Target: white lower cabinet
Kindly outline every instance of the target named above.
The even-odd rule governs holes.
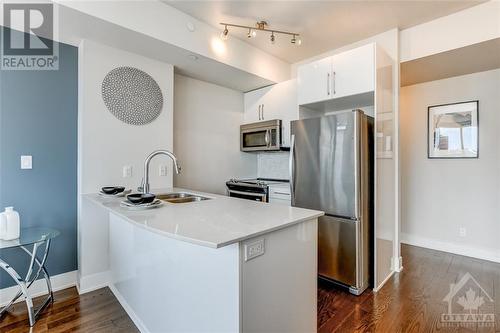
[[[299,113],[297,98],[297,81],[293,79],[270,86],[255,90],[244,94],[244,123],[249,123],[277,119],[282,120],[282,146],[289,147],[290,143],[290,121],[298,119]]]
[[[291,206],[291,195],[290,184],[288,183],[284,183],[282,184],[271,184],[269,187],[269,203],[274,204],[279,204],[284,205]]]

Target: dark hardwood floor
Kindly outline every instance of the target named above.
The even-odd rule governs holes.
[[[318,332],[490,332],[500,332],[500,264],[480,260],[411,246],[403,245],[404,271],[396,275],[377,293],[367,291],[362,295],[357,297],[323,282],[319,282],[318,295]],[[33,328],[32,332],[137,332],[136,328],[109,289],[105,288],[79,296],[74,287],[55,293],[55,303],[48,307]],[[443,326],[440,315],[447,312],[447,305],[443,300],[450,290],[450,284],[458,282],[466,273],[470,273],[493,300],[486,312],[495,314],[495,325],[480,326],[476,324],[465,326]],[[30,332],[24,303],[18,303],[12,309],[0,322],[0,332]]]
[[[108,332],[113,333],[124,332],[138,332],[138,330],[114,296],[109,288],[105,288],[79,296],[75,287],[55,292],[55,300],[53,304],[48,306],[41,315],[33,328],[31,332]],[[2,317],[0,321],[0,333],[13,333],[30,332],[26,309],[24,302],[15,304],[11,309],[8,314]]]
[[[402,245],[402,251],[404,268],[402,272],[393,276],[379,292],[375,293],[368,291],[357,297],[323,283],[319,283],[318,294],[318,332],[325,332],[500,332],[500,264],[462,256],[412,246]],[[489,302],[485,294],[480,295],[486,300],[484,305],[479,309],[484,313],[494,313],[496,322],[488,325],[468,324],[459,326],[446,324],[441,322],[441,315],[448,310],[447,304],[443,300],[450,291],[450,284],[459,282],[466,273],[470,273],[494,302]],[[459,313],[460,309],[460,305],[457,310],[452,313]]]

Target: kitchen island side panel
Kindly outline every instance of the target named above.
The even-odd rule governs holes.
[[[315,332],[317,328],[317,238],[318,226],[316,218],[295,225],[241,242],[240,247],[242,319],[242,332]],[[245,261],[245,254],[249,246],[254,246],[262,240],[264,241],[264,254]]]
[[[240,330],[239,257],[239,247],[237,243],[219,249],[215,249],[184,242],[166,237],[137,226],[111,213],[110,218],[110,261],[111,281],[110,286],[120,302],[142,332],[236,332]]]

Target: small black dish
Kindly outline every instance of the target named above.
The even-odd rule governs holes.
[[[133,193],[135,194],[131,194],[127,195],[127,200],[134,204],[144,204],[153,202],[156,197],[154,194],[148,193],[145,194],[141,193]]]
[[[125,187],[121,186],[108,186],[106,187],[102,187],[101,189],[103,193],[113,195],[113,194],[117,194],[123,192],[125,189]]]

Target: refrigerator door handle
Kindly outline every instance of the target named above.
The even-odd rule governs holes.
[[[360,173],[361,173],[360,168],[360,142],[359,138],[360,132],[360,116],[359,112],[355,111],[354,114],[354,164],[355,168],[354,181],[354,194],[355,198],[354,203],[355,214],[355,218],[359,219],[361,218],[360,199],[361,201],[360,192],[360,185],[361,180]]]
[[[295,151],[295,136],[293,133],[291,136],[290,148],[289,161],[289,167],[290,185],[291,205],[294,206],[295,202],[295,193],[294,187],[295,189],[294,182],[295,184],[294,165],[294,161],[295,155],[294,157]]]

